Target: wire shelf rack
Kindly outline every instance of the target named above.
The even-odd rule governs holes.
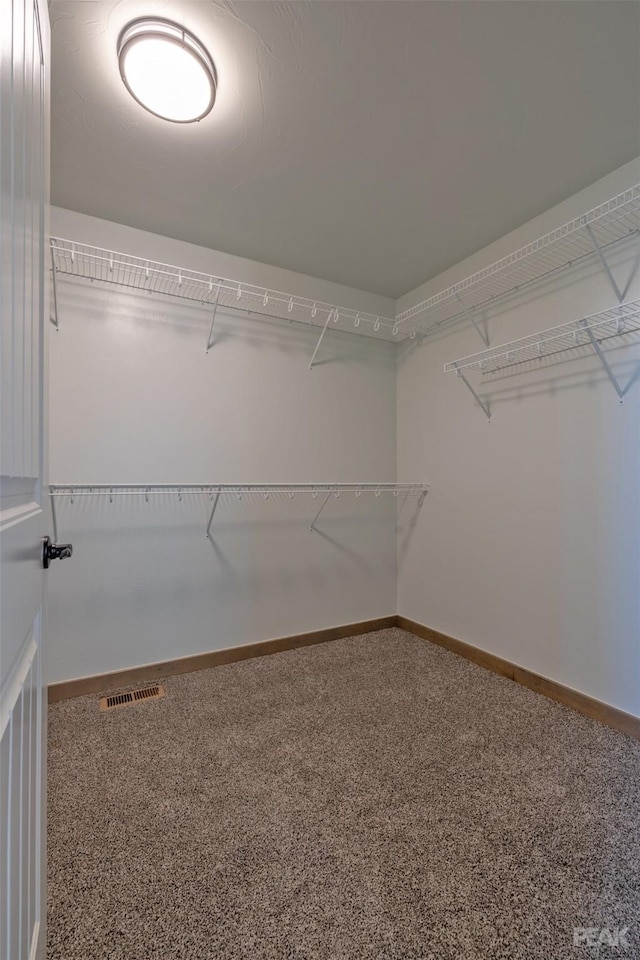
[[[428,490],[429,485],[424,483],[331,483],[223,484],[216,483],[192,484],[51,484],[49,490],[52,497],[102,496],[133,495],[147,496],[162,494],[173,494],[178,496],[190,494],[211,496],[217,493],[239,496],[251,493],[267,497],[271,494],[285,494],[292,495],[304,493],[314,495],[325,493],[353,493],[357,495],[365,492],[377,494],[387,492],[419,495]]]
[[[212,307],[213,313],[218,308],[237,310],[247,314],[296,321],[320,327],[328,326],[381,339],[391,340],[399,333],[394,318],[389,318],[218,276],[141,258],[60,238],[50,238],[54,279],[56,274],[82,278],[181,299]]]
[[[522,286],[547,277],[588,257],[598,257],[607,271],[602,254],[613,244],[640,233],[640,185],[639,183],[598,206],[460,281],[397,315],[396,322],[402,335],[405,326],[425,334],[446,323],[473,313],[477,309],[519,290]]]
[[[541,359],[580,347],[593,347],[593,340],[599,343],[609,339],[640,331],[640,300],[635,300],[600,312],[578,320],[570,322],[491,348],[444,365],[445,373],[474,370],[483,374],[491,374],[507,367]]]
[[[55,326],[58,327],[56,275],[69,276],[190,301],[211,309],[211,324],[206,345],[207,351],[212,347],[216,312],[219,307],[250,315],[301,322],[318,328],[319,336],[310,364],[312,368],[327,329],[334,328],[388,341],[424,336],[446,323],[468,315],[486,342],[486,336],[475,319],[476,310],[512,293],[533,282],[550,276],[588,257],[596,257],[605,271],[620,303],[625,299],[624,292],[620,291],[607,263],[606,255],[610,248],[622,240],[640,236],[640,183],[598,206],[392,318],[378,315],[218,276],[141,258],[61,238],[51,238]]]
[[[615,337],[621,337],[640,331],[640,300],[626,302],[598,313],[539,332],[468,356],[444,365],[445,373],[455,372],[465,385],[491,422],[491,411],[488,401],[482,398],[467,377],[467,372],[474,371],[484,374],[493,374],[505,368],[541,360],[564,352],[590,348],[594,350],[621,402],[629,386],[623,389],[601,347],[601,343]]]
[[[51,484],[49,488],[52,510],[54,540],[58,539],[56,500],[64,497],[72,503],[76,497],[108,497],[111,503],[117,497],[144,497],[147,503],[152,496],[164,495],[175,496],[180,502],[186,495],[206,496],[212,503],[206,530],[207,537],[211,538],[211,528],[220,496],[230,495],[240,499],[246,494],[259,494],[267,501],[271,495],[285,494],[291,499],[300,494],[310,495],[314,500],[320,499],[321,504],[310,524],[310,530],[315,530],[315,524],[331,496],[338,498],[341,493],[353,494],[357,499],[364,493],[372,494],[376,497],[384,493],[417,497],[420,506],[429,489],[429,483],[382,483],[364,482],[354,483],[226,484],[207,483],[203,484]]]

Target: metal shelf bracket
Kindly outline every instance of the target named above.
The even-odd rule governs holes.
[[[592,330],[589,328],[586,320],[582,320],[579,325],[587,330],[588,336],[591,343],[601,363],[619,398],[620,403],[624,402],[624,391],[621,387],[606,358]]]
[[[454,365],[456,369],[456,374],[463,382],[485,414],[489,423],[491,422],[491,417],[490,408],[488,404],[482,400],[461,369]]]
[[[485,346],[488,348],[490,344],[488,335],[478,322],[473,312],[463,301],[457,291],[454,295],[456,299],[461,305],[464,315],[470,320]]]
[[[318,340],[309,365],[310,371],[314,365],[314,362],[319,349],[327,330],[329,324],[335,310],[331,310],[327,317],[323,328]]]
[[[59,324],[58,309],[57,292],[56,269],[54,249],[51,245],[50,250],[51,254],[52,270],[53,305],[53,325],[55,328],[56,332],[59,332]]]
[[[619,303],[622,303],[624,299],[624,293],[620,291],[617,283],[607,262],[603,252],[596,238],[590,225],[587,223],[584,228],[588,234],[597,257]]]
[[[218,489],[214,497],[212,507],[209,518],[206,530],[206,535],[208,539],[212,540],[211,533],[211,527],[218,503],[220,496],[220,490]]]
[[[310,531],[314,531],[316,522],[330,498],[333,491],[329,490],[326,495],[325,499],[317,512],[310,525]]]
[[[213,306],[211,323],[207,340],[206,352],[207,354],[213,345],[213,335],[215,319],[219,300],[221,285],[219,282],[218,285]]]

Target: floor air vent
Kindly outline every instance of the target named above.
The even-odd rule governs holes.
[[[121,707],[133,705],[151,699],[158,699],[165,696],[165,691],[163,686],[159,685],[139,689],[123,693],[105,696],[100,699],[100,711],[107,711]]]

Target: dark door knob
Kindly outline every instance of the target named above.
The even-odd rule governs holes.
[[[71,544],[54,544],[48,536],[43,539],[42,561],[44,569],[48,569],[52,560],[57,559],[65,559],[72,557],[73,548]]]

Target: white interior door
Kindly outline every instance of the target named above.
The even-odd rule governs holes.
[[[29,960],[45,953],[45,817],[46,702],[43,675],[43,618],[45,573],[42,566],[42,539],[47,532],[46,482],[45,353],[47,290],[45,283],[45,248],[48,193],[49,133],[48,100],[49,27],[45,0],[0,0],[0,527],[0,960]]]

